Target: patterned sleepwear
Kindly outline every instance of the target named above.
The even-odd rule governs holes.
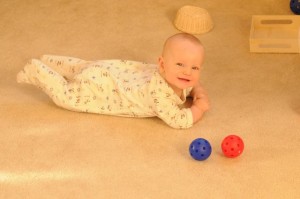
[[[38,59],[33,59],[28,62],[23,71],[19,73],[17,78],[18,82],[24,82],[32,84],[40,88],[59,106],[74,111],[114,115],[132,117],[152,117],[156,116],[160,118],[170,126],[174,128],[187,128],[192,126],[193,122],[192,114],[190,109],[181,107],[192,88],[184,90],[182,99],[176,95],[169,85],[159,73],[157,65],[125,60],[109,60],[87,61],[71,57],[45,55]]]

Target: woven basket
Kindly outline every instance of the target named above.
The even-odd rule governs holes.
[[[191,6],[182,6],[177,12],[174,22],[175,27],[180,30],[187,33],[194,34],[200,34],[208,32],[213,28],[213,23],[211,18],[208,12],[204,9],[199,7]]]

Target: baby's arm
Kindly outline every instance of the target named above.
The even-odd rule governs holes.
[[[152,102],[151,106],[154,110],[159,118],[160,118],[173,128],[188,128],[192,126],[196,122],[200,120],[203,114],[208,108],[208,101],[205,92],[200,85],[196,85],[192,90],[190,94],[194,99],[193,103],[191,108],[183,108],[177,105],[177,101],[172,98],[170,94],[166,93],[165,94],[165,90],[153,90],[150,95],[150,98]]]
[[[205,112],[209,109],[209,102],[206,91],[204,90],[200,84],[199,84],[195,86],[191,92],[191,97],[193,97],[193,103],[191,107],[191,109],[193,117],[193,122],[195,123],[199,121],[204,113]]]

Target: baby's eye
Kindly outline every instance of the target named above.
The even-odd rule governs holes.
[[[182,66],[180,67],[185,66],[181,63],[176,63],[177,66]]]
[[[192,69],[195,70],[200,70],[200,68],[196,66],[193,66]]]

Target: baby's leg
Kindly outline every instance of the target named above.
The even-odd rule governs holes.
[[[18,83],[28,83],[36,86],[44,91],[57,105],[68,109],[72,109],[70,98],[75,98],[69,95],[72,95],[72,93],[68,91],[73,88],[70,88],[77,85],[73,84],[70,84],[58,73],[40,61],[35,59],[33,59],[26,64],[23,70],[18,73],[17,78]]]
[[[63,76],[68,79],[72,79],[75,75],[79,73],[85,68],[86,68],[91,61],[87,61],[80,59],[72,57],[61,56],[49,55],[44,55],[40,58],[42,62],[50,67]]]

